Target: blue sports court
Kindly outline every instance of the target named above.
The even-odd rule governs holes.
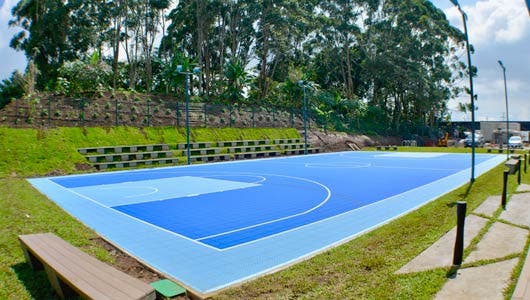
[[[384,152],[342,152],[336,153],[140,170],[30,179],[31,184],[76,218],[105,238],[148,265],[173,278],[199,293],[207,294],[231,285],[283,267],[351,239],[358,235],[404,214],[468,182],[470,175],[470,154]],[[477,177],[505,160],[505,156],[499,155],[476,154],[476,171]]]

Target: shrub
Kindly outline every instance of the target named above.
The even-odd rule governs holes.
[[[110,81],[112,73],[110,66],[100,60],[96,51],[94,54],[85,61],[77,60],[64,63],[58,70],[59,76],[56,86],[56,91],[71,95],[78,93],[96,91],[100,91],[103,89],[107,89],[110,85]],[[101,92],[99,97],[103,96]]]

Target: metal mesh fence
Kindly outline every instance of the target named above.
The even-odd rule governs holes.
[[[50,95],[42,98],[28,100],[28,99],[14,101],[0,111],[0,125],[15,127],[31,127],[40,126],[53,127],[132,126],[139,127],[162,126],[170,126],[183,127],[186,123],[185,102],[177,101],[173,98],[160,96],[151,97],[130,95],[105,97],[96,101],[86,97],[69,98]],[[235,105],[212,104],[191,102],[189,106],[189,122],[191,127],[286,127],[303,128],[303,111],[298,108],[274,107],[258,107]],[[308,109],[308,127],[315,126],[324,126],[326,122],[315,116]]]

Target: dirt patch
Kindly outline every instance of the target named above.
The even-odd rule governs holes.
[[[90,164],[84,163],[75,163],[75,169],[79,171],[87,171],[92,169],[92,166]]]
[[[67,173],[65,171],[61,170],[53,170],[45,174],[46,177],[51,176],[56,176],[67,175]]]
[[[163,278],[162,276],[153,270],[145,266],[132,257],[115,247],[103,239],[99,237],[93,239],[94,242],[102,247],[109,252],[110,255],[114,258],[115,262],[115,266],[122,271],[147,283],[153,282]]]
[[[166,278],[152,269],[144,265],[134,258],[126,253],[117,248],[105,240],[99,237],[96,238],[92,239],[92,241],[99,245],[109,252],[109,254],[113,257],[115,262],[114,267],[129,275],[139,279],[146,283],[150,283],[164,278]],[[172,299],[183,300],[189,300],[190,298],[186,296],[180,296]]]
[[[350,151],[354,148],[362,149],[364,147],[368,147],[382,145],[400,145],[401,143],[400,139],[395,137],[371,137],[364,135],[355,135],[339,132],[326,132],[315,130],[308,131],[308,143],[313,146],[321,148],[322,152],[327,152]]]

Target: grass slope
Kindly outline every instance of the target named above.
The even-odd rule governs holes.
[[[166,143],[175,148],[176,143],[184,143],[186,139],[185,129],[181,128],[176,129],[171,127],[138,129],[130,127],[100,128],[61,128],[44,130],[26,129],[16,129],[4,127],[0,127],[0,178],[22,176],[40,176],[52,173],[73,173],[78,172],[75,167],[75,163],[86,163],[86,159],[77,152],[77,148],[83,147],[100,146]],[[299,133],[294,129],[283,129],[271,128],[265,129],[251,128],[247,129],[235,128],[222,128],[216,129],[196,128],[191,130],[191,141],[220,141],[246,139],[261,139],[300,138]]]
[[[468,201],[468,211],[472,211],[490,195],[500,194],[503,167],[499,166],[476,180],[472,186],[464,186],[444,196],[401,218],[349,242],[281,271],[224,291],[213,298],[218,299],[378,299],[431,299],[445,282],[448,270],[443,268],[407,275],[394,275],[395,271],[429,246],[456,224],[454,201],[463,200]],[[59,170],[68,173],[77,172],[73,164],[85,161],[76,151],[76,147],[157,142],[176,143],[184,140],[184,131],[170,128],[160,128],[140,130],[132,128],[90,129],[64,128],[42,131],[23,129],[0,128],[0,299],[56,299],[43,271],[34,273],[25,262],[17,240],[19,234],[42,232],[54,232],[74,245],[104,261],[115,264],[108,253],[92,240],[98,236],[78,222],[30,186],[22,176],[39,176]],[[198,141],[291,137],[297,137],[298,133],[293,130],[198,129],[193,131],[193,138]],[[509,191],[513,192],[516,188],[514,177],[510,177]],[[525,174],[522,181],[529,183],[530,176]],[[525,252],[520,255],[522,262]],[[512,282],[518,277],[515,273]],[[413,148],[417,151],[423,148]]]
[[[114,263],[110,255],[93,241],[97,236],[93,231],[87,228],[33,188],[24,178],[44,175],[52,173],[77,173],[74,163],[86,163],[85,159],[77,152],[77,148],[92,146],[157,143],[167,143],[174,147],[178,143],[185,142],[185,130],[170,128],[148,128],[142,130],[128,127],[106,128],[61,128],[45,130],[25,129],[16,129],[0,127],[0,299],[56,299],[44,272],[33,272],[25,261],[17,239],[17,235],[41,232],[53,232],[74,245],[104,261]],[[235,129],[231,128],[209,129],[192,129],[192,139],[198,141],[216,141],[221,140],[299,138],[298,132],[293,129]]]

